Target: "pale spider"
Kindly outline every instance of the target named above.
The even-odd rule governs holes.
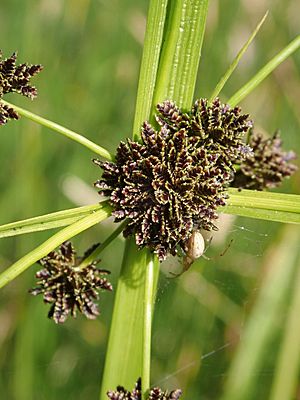
[[[193,230],[192,234],[188,240],[185,245],[185,254],[182,261],[183,269],[181,273],[177,274],[171,272],[171,274],[177,277],[187,271],[194,262],[196,260],[201,257],[205,258],[207,260],[212,260],[216,257],[211,258],[206,256],[205,253],[209,247],[212,240],[212,236],[208,241],[208,245],[206,247],[205,241],[202,235],[199,230]],[[225,254],[233,242],[232,238],[231,240],[222,253],[217,256],[220,257]]]

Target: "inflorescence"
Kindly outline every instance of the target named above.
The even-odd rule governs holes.
[[[270,138],[264,139],[262,135],[251,132],[249,144],[253,150],[252,155],[239,163],[232,186],[243,188],[258,190],[270,189],[280,186],[284,178],[291,176],[297,169],[296,165],[289,163],[296,158],[296,154],[292,151],[286,152],[282,150],[282,141],[278,133],[276,133]]]
[[[141,378],[136,383],[135,388],[131,392],[127,390],[122,386],[117,387],[116,391],[107,391],[107,395],[110,400],[142,400],[141,385]],[[146,400],[178,400],[181,396],[182,392],[179,388],[170,392],[163,390],[157,387],[150,389],[149,394]]]
[[[124,236],[135,235],[136,244],[141,248],[145,246],[156,253],[160,261],[164,260],[168,253],[176,255],[179,249],[185,253],[187,242],[195,230],[203,229],[208,231],[216,229],[215,221],[218,217],[216,209],[226,204],[227,188],[233,185],[240,188],[263,189],[277,186],[283,178],[292,174],[297,168],[288,162],[294,158],[294,152],[284,153],[281,148],[281,141],[277,134],[271,139],[263,140],[261,136],[252,134],[253,124],[248,114],[242,114],[239,107],[231,108],[216,99],[210,104],[204,99],[199,99],[190,112],[182,112],[174,102],[168,101],[158,104],[156,118],[159,130],[145,121],[141,131],[141,142],[135,142],[129,139],[125,143],[121,142],[117,149],[115,162],[105,162],[94,160],[104,171],[101,179],[95,182],[100,194],[108,197],[114,209],[113,213],[116,222],[127,218],[129,222],[124,231]],[[249,143],[245,143],[245,137],[250,137]]]
[[[30,79],[42,70],[42,65],[21,64],[19,65],[16,64],[17,54],[13,53],[9,58],[2,60],[2,54],[0,50],[0,125],[6,124],[9,119],[19,119],[18,113],[12,108],[1,102],[1,100],[5,94],[14,92],[33,99],[37,96],[37,89],[33,86],[30,85]]]
[[[104,276],[110,273],[109,271],[96,268],[97,260],[83,268],[78,265],[87,257],[95,247],[94,246],[86,252],[82,258],[76,256],[74,248],[70,242],[64,242],[60,247],[58,251],[53,251],[39,261],[43,268],[36,273],[37,282],[37,286],[29,291],[34,295],[43,294],[44,302],[52,304],[49,312],[48,317],[53,319],[56,323],[64,323],[69,315],[76,317],[77,310],[85,315],[88,319],[95,319],[99,314],[99,310],[95,300],[98,300],[98,291],[101,289],[112,291],[112,286]]]
[[[195,229],[211,230],[215,229],[215,221],[218,216],[216,211],[218,206],[224,206],[227,195],[226,190],[234,176],[234,164],[245,160],[252,152],[251,148],[244,143],[243,138],[253,125],[247,114],[242,114],[239,107],[232,108],[223,104],[217,98],[210,106],[206,100],[197,100],[190,113],[183,113],[173,102],[167,101],[157,106],[158,114],[156,118],[159,125],[158,131],[146,121],[143,125],[141,133],[141,143],[131,141],[121,142],[117,150],[115,162],[94,161],[104,170],[102,178],[95,183],[101,194],[109,197],[114,209],[115,220],[119,221],[128,218],[129,222],[124,231],[124,236],[135,235],[137,246],[142,247],[146,246],[156,253],[161,261],[165,259],[168,253],[175,255],[180,247],[184,251],[186,243]]]

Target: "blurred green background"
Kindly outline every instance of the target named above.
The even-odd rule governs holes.
[[[34,102],[15,96],[6,99],[79,132],[113,152],[121,139],[131,136],[135,99],[148,1],[124,0],[2,0],[0,7],[0,47],[5,58],[17,49],[19,62],[41,63],[45,70],[34,80],[40,95]],[[219,399],[229,367],[266,274],[278,252],[296,231],[280,224],[242,218],[225,218],[220,222],[220,229],[206,253],[215,260],[200,260],[178,279],[169,279],[169,271],[181,269],[176,260],[169,260],[165,263],[159,285],[154,323],[153,344],[152,384],[168,388],[182,387],[186,399]],[[29,296],[26,291],[34,284],[35,266],[0,291],[0,394],[4,400],[98,399],[114,295],[104,292],[101,297],[101,316],[95,321],[87,321],[82,316],[59,327],[46,318],[48,306],[42,304],[42,299]],[[99,177],[99,170],[90,162],[94,154],[65,138],[22,118],[1,128],[0,224],[62,209],[97,202],[98,197],[91,184]],[[267,21],[222,93],[224,101],[273,56],[300,32],[300,6],[298,0],[220,0],[211,1],[197,88],[195,97],[207,97],[232,59],[268,8],[270,12]],[[285,148],[300,152],[300,52],[299,50],[242,103],[243,111],[249,112],[256,122],[256,130],[272,134],[277,128],[281,130]],[[0,240],[0,269],[3,269],[50,236],[51,231]],[[279,333],[267,352],[266,361],[257,374],[254,399],[264,399],[268,397],[280,340]],[[119,238],[103,253],[101,266],[112,270],[111,281],[116,284],[124,242]],[[76,246],[82,251],[92,243],[103,241],[113,228],[111,220],[105,222],[74,239]],[[299,194],[300,172],[282,186],[281,191]],[[218,257],[232,238],[233,243],[223,257]],[[285,313],[278,314],[278,326],[284,323]]]

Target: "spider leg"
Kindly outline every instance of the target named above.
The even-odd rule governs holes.
[[[231,246],[234,240],[232,238],[230,241],[223,251],[218,255],[214,257],[209,257],[204,254],[201,256],[205,259],[210,261],[215,260],[220,257],[224,256],[227,252],[228,250]]]

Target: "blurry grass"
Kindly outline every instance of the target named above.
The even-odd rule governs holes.
[[[288,226],[285,231],[280,243],[276,246],[264,256],[264,269],[265,274],[256,305],[245,327],[245,331],[230,369],[225,390],[224,400],[244,400],[256,398],[268,398],[268,385],[262,385],[261,378],[259,384],[256,377],[262,372],[262,368],[266,362],[268,351],[272,351],[276,354],[277,350],[273,347],[280,332],[282,335],[282,326],[285,322],[293,286],[292,284],[299,268],[299,245],[300,233],[299,229],[293,226]],[[285,395],[287,399],[294,398],[294,392]],[[299,288],[296,286],[295,291]]]
[[[142,30],[148,2],[130,0],[106,2],[101,0],[66,1],[54,0],[3,0],[0,7],[0,46],[6,56],[18,49],[20,62],[42,63],[46,68],[35,81],[40,95],[33,103],[19,98],[16,103],[70,128],[87,134],[92,139],[112,152],[121,138],[130,137],[141,53]],[[261,285],[263,256],[267,250],[279,245],[283,225],[240,218],[224,234],[224,243],[207,251],[209,256],[218,255],[232,237],[234,242],[224,257],[211,261],[199,260],[186,275],[178,279],[162,278],[157,299],[153,343],[153,385],[159,382],[162,387],[183,387],[186,399],[219,399],[228,373],[228,368]],[[113,295],[102,295],[102,316],[96,321],[75,320],[59,328],[46,318],[47,307],[25,293],[34,281],[31,270],[0,292],[0,393],[6,400],[75,399],[97,398],[101,370],[103,366]],[[63,194],[62,180],[70,173],[90,184],[98,178],[98,169],[91,164],[91,152],[24,119],[1,128],[1,173],[0,223],[4,223],[77,205]],[[300,32],[294,17],[299,7],[298,0],[259,1],[253,4],[246,1],[224,0],[210,3],[208,27],[204,40],[203,53],[196,96],[209,96],[214,86],[266,10],[270,8],[268,20],[221,94],[222,101],[228,98],[277,52]],[[300,127],[298,99],[300,67],[299,51],[273,74],[242,103],[243,110],[255,117],[257,130],[273,133],[277,128],[281,129],[286,149],[300,150]],[[49,232],[0,240],[0,266],[1,270],[48,237]],[[123,245],[120,238],[102,256],[102,266],[113,269],[112,280],[117,278]],[[75,239],[81,250],[92,242],[103,241],[112,228],[108,222]],[[268,350],[269,363],[267,371],[257,371],[261,385],[270,388],[277,346],[277,341]],[[300,172],[285,184],[281,191],[299,194]],[[188,290],[191,278],[196,272],[203,273]]]

